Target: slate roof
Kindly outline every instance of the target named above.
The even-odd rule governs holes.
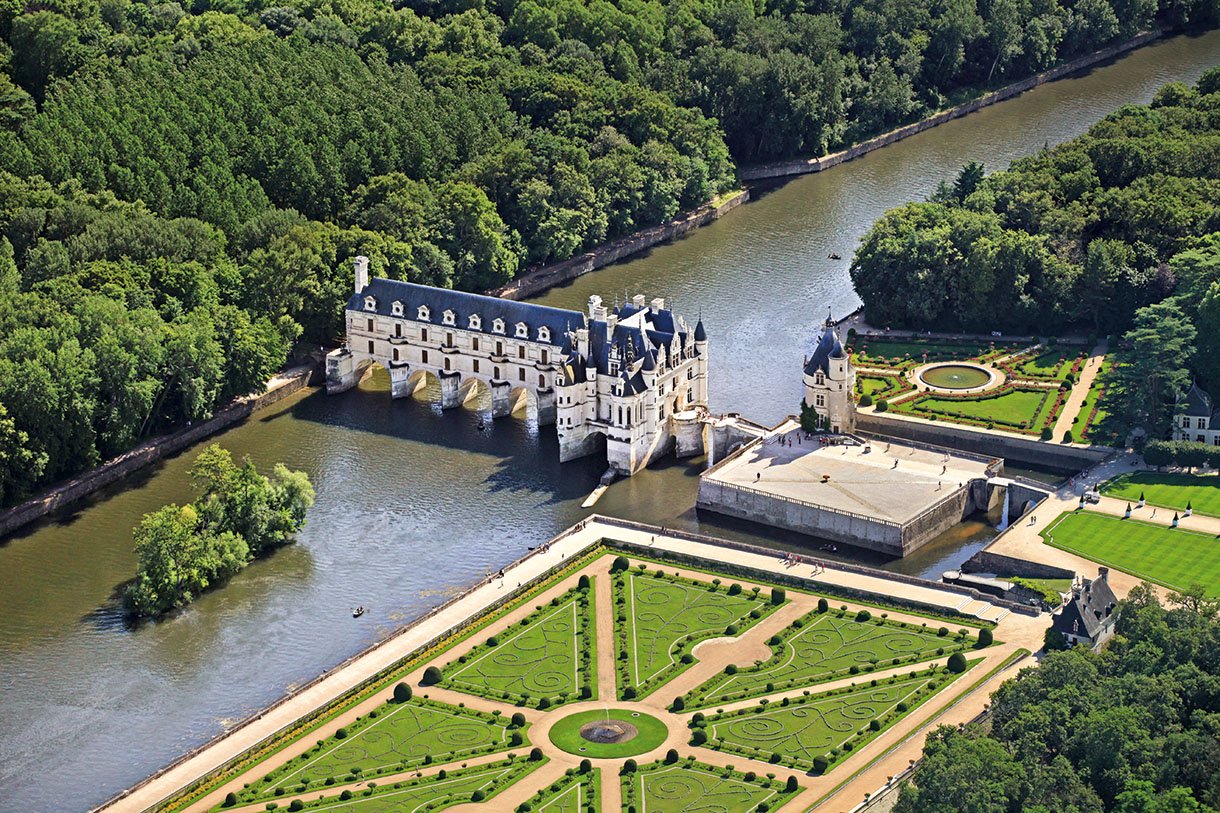
[[[1209,394],[1194,382],[1183,400],[1185,406],[1184,415],[1192,417],[1201,417],[1210,418],[1213,414],[1213,402]]]
[[[1092,580],[1085,580],[1079,591],[1073,594],[1060,612],[1053,616],[1053,628],[1066,635],[1086,636],[1094,641],[1106,625],[1117,606],[1117,598],[1108,584],[1108,568],[1100,568],[1099,578]]]
[[[455,313],[454,328],[479,332],[492,336],[515,337],[515,324],[523,322],[529,327],[529,339],[538,343],[538,328],[544,326],[550,330],[548,345],[564,347],[567,331],[585,327],[585,314],[578,312],[470,293],[374,277],[361,292],[352,294],[347,303],[346,310],[392,317],[392,302],[403,302],[403,315],[393,317],[440,327],[450,327],[442,323],[443,312],[450,309]],[[505,328],[502,334],[493,332],[493,323],[498,318],[505,320]],[[468,321],[471,314],[480,315],[480,329],[470,328]],[[365,310],[365,299],[368,295],[376,299],[376,311]],[[418,308],[422,305],[429,307],[429,320],[418,319]]]
[[[846,358],[846,353],[832,324],[828,322],[823,326],[823,330],[813,354],[809,359],[804,370],[805,374],[812,375],[819,371],[827,375],[830,373],[829,360]]]

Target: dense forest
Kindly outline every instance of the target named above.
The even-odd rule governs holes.
[[[1203,319],[1220,305],[1220,154],[1220,67],[1204,74],[1194,89],[1178,82],[1163,87],[1148,106],[1127,106],[1106,117],[1081,137],[1014,162],[1009,169],[984,177],[977,163],[965,167],[952,185],[944,184],[931,200],[891,210],[867,232],[854,258],[851,275],[871,322],[898,327],[939,327],[1049,334],[1072,326],[1099,335],[1130,329],[1138,309],[1172,298],[1191,319]]]
[[[914,777],[918,788],[904,788],[894,813],[1210,813],[1220,808],[1220,631],[1216,603],[1203,598],[1202,587],[1170,598],[1175,607],[1163,608],[1150,585],[1135,589],[1123,604],[1116,637],[1101,655],[1082,648],[1048,654],[1037,669],[1026,669],[993,694],[990,731],[984,735],[942,726],[925,743],[923,763]]]
[[[338,0],[280,5],[250,0],[48,0],[36,4],[0,3],[0,505],[11,503],[167,428],[207,417],[223,399],[259,388],[296,346],[328,344],[338,337],[351,255],[369,255],[374,273],[473,290],[497,286],[529,266],[564,258],[702,203],[735,186],[735,164],[831,149],[1134,33],[1151,24],[1209,27],[1218,21],[1212,0],[754,0],[519,0]]]

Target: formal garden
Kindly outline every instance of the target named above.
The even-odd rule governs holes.
[[[684,696],[683,705],[689,710],[801,688],[839,677],[922,661],[969,648],[979,640],[963,628],[953,635],[947,626],[916,625],[888,619],[888,612],[875,616],[867,609],[849,613],[844,604],[832,612],[824,598],[818,609],[798,619],[784,631],[771,637],[768,642],[774,653],[771,659],[744,669],[733,665]]]
[[[1184,590],[1201,583],[1210,596],[1220,596],[1220,544],[1212,534],[1147,522],[1133,517],[1129,519],[1099,513],[1079,511],[1064,513],[1040,533],[1047,544],[1175,590]],[[1151,506],[1141,510],[1151,514]]]
[[[170,809],[253,810],[435,811],[475,801],[522,813],[599,813],[610,775],[626,811],[777,811],[805,790],[801,777],[827,773],[949,686],[994,644],[990,625],[962,617],[837,599],[778,584],[600,550],[567,564],[550,578],[446,637],[300,725]],[[752,652],[768,647],[772,657],[749,664],[722,646],[696,657],[697,644],[714,639],[743,640]],[[598,643],[599,613],[613,640]],[[615,686],[598,685],[597,675],[613,675]]]

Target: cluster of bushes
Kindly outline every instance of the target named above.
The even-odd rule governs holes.
[[[573,632],[578,646],[579,671],[583,683],[575,694],[566,691],[535,697],[528,694],[500,690],[464,682],[459,686],[451,683],[451,676],[462,668],[470,659],[476,659],[502,644],[500,635],[491,635],[483,642],[441,668],[431,665],[426,668],[421,680],[424,685],[442,685],[452,689],[494,699],[505,700],[535,707],[543,710],[570,702],[592,699],[593,693],[590,676],[594,674],[593,643],[595,624],[591,611],[592,586],[588,579],[582,579],[577,586],[552,599],[549,606],[538,605],[534,612],[518,623],[520,627],[526,628],[538,622],[540,616],[570,602],[576,602],[578,629]]]
[[[1212,468],[1220,468],[1220,447],[1196,441],[1174,441],[1152,440],[1145,444],[1143,454],[1145,462],[1156,467],[1175,465],[1192,468],[1206,465]]]
[[[893,409],[897,412],[933,419],[948,417],[956,422],[992,428],[999,426],[1023,433],[1033,433],[1035,421],[1045,405],[1046,400],[1053,391],[1045,388],[1008,383],[996,389],[980,393],[924,393],[907,400]],[[1029,419],[1022,421],[1012,421],[994,417],[981,418],[952,410],[932,410],[921,405],[930,401],[988,401],[1015,392],[1038,392],[1042,397]],[[1057,406],[1050,411],[1048,421],[1051,425],[1064,398],[1064,393],[1055,391],[1057,396]]]
[[[686,585],[729,596],[736,596],[756,600],[759,604],[746,615],[720,632],[713,630],[685,636],[678,639],[671,654],[677,665],[669,668],[637,685],[633,679],[626,654],[631,651],[628,612],[628,600],[629,586],[625,577],[631,565],[626,557],[618,556],[611,567],[614,600],[615,626],[619,652],[617,681],[620,700],[631,700],[645,696],[695,663],[692,649],[700,642],[718,635],[738,636],[787,600],[784,588],[775,587],[771,590],[769,600],[765,604],[759,587],[752,588],[749,594],[745,594],[740,584],[723,585],[718,578],[709,583],[681,577],[676,572],[666,575],[663,569],[658,569],[654,575],[647,575],[647,563],[637,563],[637,577],[655,578],[670,583]]]
[[[534,810],[546,807],[551,799],[557,798],[569,790],[573,785],[584,784],[583,794],[584,804],[581,808],[569,807],[567,801],[562,809],[571,810],[575,813],[598,813],[600,805],[597,790],[597,775],[590,760],[582,759],[578,768],[568,768],[563,776],[545,788],[539,790],[531,800],[522,803],[515,808],[516,813],[530,813]]]

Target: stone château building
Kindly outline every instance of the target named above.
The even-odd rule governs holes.
[[[708,394],[708,340],[701,320],[691,329],[658,298],[646,304],[643,296],[610,310],[594,295],[585,313],[369,276],[367,258],[356,257],[354,291],[345,308],[346,343],[327,356],[327,392],[336,393],[354,387],[375,362],[389,372],[392,398],[409,396],[425,385],[430,376],[439,384],[442,409],[459,406],[483,388],[490,392],[493,418],[509,414],[522,395],[536,400],[539,424],[557,426],[562,462],[605,450],[610,466],[629,475],[672,449],[680,424],[697,422],[697,408],[706,406]]]
[[[833,322],[829,318],[823,325],[812,356],[807,359],[804,369],[804,404],[816,412],[824,427],[835,433],[851,433],[855,431],[855,371],[848,354],[841,342]]]
[[[1193,441],[1215,445],[1220,445],[1220,411],[1216,410],[1211,396],[1196,384],[1193,384],[1183,399],[1182,412],[1174,418],[1173,440]]]

